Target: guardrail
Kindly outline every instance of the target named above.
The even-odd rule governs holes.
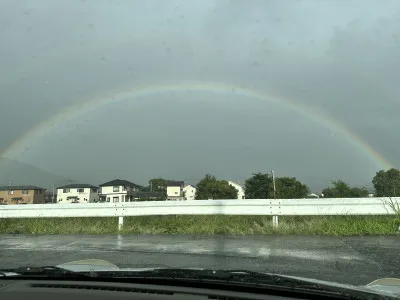
[[[44,204],[10,205],[0,206],[0,218],[36,218],[59,217],[119,217],[119,228],[123,227],[123,217],[130,216],[185,215],[256,215],[273,216],[273,225],[278,226],[278,216],[293,216],[297,215],[308,216],[331,215],[392,215],[399,214],[396,204],[400,202],[400,197],[395,198],[336,198],[302,199],[277,199],[213,200],[173,201],[158,201],[111,203],[65,204]]]

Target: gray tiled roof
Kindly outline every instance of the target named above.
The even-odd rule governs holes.
[[[56,188],[59,189],[76,188],[98,188],[98,187],[93,185],[87,184],[81,184],[77,183],[79,184],[70,184],[58,187]]]
[[[182,181],[168,181],[167,184],[167,186],[184,186],[184,182]]]
[[[100,187],[107,186],[126,186],[137,187],[141,187],[141,186],[134,183],[126,180],[116,179],[102,184],[100,184]]]
[[[12,186],[0,186],[0,190],[3,191],[20,190],[44,190],[46,189],[37,186],[29,185],[22,185],[14,186],[10,185]]]

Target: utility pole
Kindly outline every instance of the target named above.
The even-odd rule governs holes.
[[[276,199],[276,190],[275,179],[274,172],[272,169],[271,173],[272,175],[273,185],[274,199]]]
[[[54,199],[55,201],[54,197],[55,193],[55,188],[53,184],[52,189],[52,203],[55,203]]]
[[[276,190],[275,179],[274,172],[273,170],[271,171],[272,175],[273,187],[274,195],[274,199],[276,199]],[[278,226],[278,215],[274,215],[272,220],[273,222],[273,226],[276,227]]]

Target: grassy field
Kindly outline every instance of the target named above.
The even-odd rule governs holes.
[[[397,233],[396,229],[395,218],[388,216],[351,216],[297,217],[291,216],[279,217],[279,225],[276,229],[272,225],[272,218],[260,216],[152,216],[144,217],[125,217],[123,229],[120,233],[125,234],[205,234],[211,235],[216,234],[253,235],[269,235],[273,234],[292,235],[392,235]],[[40,219],[0,219],[0,233],[39,234],[113,234],[118,233],[118,218],[42,218]]]

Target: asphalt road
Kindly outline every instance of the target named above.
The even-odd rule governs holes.
[[[384,237],[380,236],[356,237],[294,236],[202,236],[180,235],[121,235],[109,236],[63,235],[34,236],[30,235],[0,235],[0,268],[10,268],[20,266],[54,265],[76,260],[88,258],[105,259],[121,267],[191,267],[233,269],[245,269],[257,271],[273,272],[352,284],[365,284],[381,277],[400,277],[400,236]]]

